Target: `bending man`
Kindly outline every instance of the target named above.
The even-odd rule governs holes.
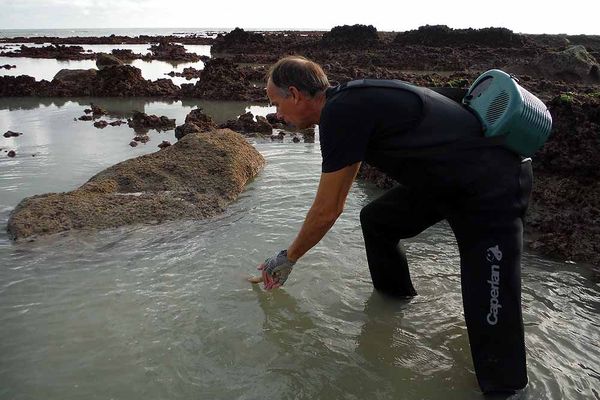
[[[452,145],[481,137],[481,126],[477,118],[458,103],[433,91],[398,81],[362,80],[331,88],[320,65],[301,57],[287,57],[277,62],[268,73],[267,94],[279,117],[301,129],[319,124],[322,159],[322,173],[315,199],[297,236],[291,245],[265,261],[260,267],[266,288],[270,289],[284,284],[296,261],[321,240],[343,211],[345,200],[362,161],[377,167],[401,183],[363,208],[360,217],[372,283],[377,290],[392,296],[404,297],[417,295],[410,278],[407,260],[399,240],[412,237],[441,220],[447,220],[455,234],[459,249],[464,312],[476,374],[483,392],[511,391],[523,388],[527,382],[521,302],[520,262],[522,249],[523,218],[528,204],[532,177],[530,162],[500,146],[470,148]]]

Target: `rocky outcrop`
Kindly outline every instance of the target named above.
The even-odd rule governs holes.
[[[52,193],[25,198],[11,214],[8,224],[8,232],[11,238],[17,239],[50,234],[76,229],[103,229],[138,223],[154,223],[170,220],[207,218],[222,212],[229,203],[237,198],[246,183],[258,173],[264,164],[264,159],[241,135],[228,130],[219,130],[189,135],[173,145],[154,153],[122,162],[99,173],[75,191],[64,193]]]
[[[210,131],[216,129],[217,125],[212,118],[208,115],[203,113],[202,109],[198,108],[193,110],[186,116],[185,123],[175,128],[175,136],[178,140],[191,133]]]
[[[76,60],[95,59],[95,54],[91,53],[86,53],[81,46],[75,46],[53,45],[37,47],[30,47],[22,44],[18,51],[1,52],[0,55],[6,57],[16,57],[39,58],[47,58],[61,60]]]
[[[215,44],[211,48],[211,53],[221,53],[236,52],[246,50],[255,46],[263,44],[265,40],[263,35],[259,33],[247,32],[240,28],[236,28],[227,34],[219,34],[215,40]]]
[[[12,130],[9,130],[2,135],[6,138],[15,137],[17,137],[21,135],[23,135],[23,133],[11,131]]]
[[[496,47],[522,47],[529,42],[525,36],[513,33],[511,30],[505,28],[461,29],[452,29],[445,25],[426,25],[414,30],[398,33],[393,41],[400,45],[421,45],[435,47],[465,47],[469,46]]]
[[[148,115],[142,112],[134,111],[132,118],[128,119],[128,126],[134,129],[136,133],[145,133],[152,129],[159,131],[165,131],[170,130],[175,128],[175,119],[170,119],[165,116]]]
[[[539,70],[540,74],[548,78],[565,80],[566,81],[585,81],[590,80],[600,82],[600,66],[595,58],[581,45],[573,46],[559,52],[548,52],[541,56],[534,64]]]
[[[352,26],[346,25],[333,27],[330,32],[323,34],[322,39],[322,44],[326,46],[359,47],[373,46],[378,44],[379,40],[377,29],[371,25],[366,26],[366,25],[357,24]]]
[[[261,116],[256,116],[256,121],[254,115],[250,112],[241,115],[235,120],[230,120],[224,123],[219,126],[221,128],[226,128],[231,129],[235,131],[247,134],[256,134],[254,133],[262,134],[271,135],[273,128],[266,118]]]
[[[263,101],[266,101],[266,95],[263,87],[257,87],[247,78],[243,72],[239,70],[236,64],[229,60],[225,59],[213,59],[206,63],[206,64],[199,81],[194,84],[181,84],[181,92],[183,97],[192,97],[215,100]]]
[[[167,61],[178,61],[195,62],[200,61],[200,57],[194,53],[188,53],[183,45],[175,44],[169,41],[162,41],[157,44],[150,47],[150,51],[152,52],[151,60],[152,59]]]
[[[123,65],[124,63],[118,58],[114,55],[110,55],[105,53],[98,53],[97,56],[96,61],[96,65],[99,70],[101,70],[106,67],[116,65]]]

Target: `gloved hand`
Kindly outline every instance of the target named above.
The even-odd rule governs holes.
[[[287,258],[287,250],[283,250],[272,257],[266,259],[264,263],[257,268],[262,271],[262,276],[264,284],[264,288],[268,290],[279,287],[285,283],[295,264],[295,262]]]

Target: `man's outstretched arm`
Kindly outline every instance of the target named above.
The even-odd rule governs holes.
[[[337,219],[342,213],[346,199],[352,184],[358,172],[361,162],[353,164],[334,172],[328,173],[322,173],[317,192],[314,201],[296,238],[287,250],[287,255],[290,260],[295,262],[320,241],[334,224]]]

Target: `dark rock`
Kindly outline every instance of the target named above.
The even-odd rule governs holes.
[[[135,130],[154,129],[158,131],[165,131],[170,130],[175,128],[175,119],[169,119],[168,117],[164,116],[159,117],[155,115],[148,115],[141,112],[135,111],[132,118],[128,120],[128,125]]]
[[[7,156],[12,158],[16,156],[16,152],[14,150],[10,150],[9,152],[8,150]]]
[[[208,115],[202,112],[202,108],[196,108],[198,109],[191,110],[186,117],[185,120],[186,123],[193,123],[197,126],[204,131],[212,130],[217,128],[217,125],[213,119]]]
[[[168,41],[160,41],[157,45],[153,45],[149,48],[152,53],[152,59],[167,61],[181,61],[196,62],[201,60],[198,55],[194,53],[188,53],[183,45],[175,44]]]
[[[92,121],[93,119],[93,117],[89,115],[85,115],[78,118],[78,119],[82,121]]]
[[[90,103],[91,109],[91,111],[94,117],[96,118],[100,116],[108,114],[107,113],[107,111],[100,107],[92,103]]]
[[[133,140],[128,144],[132,147],[135,147],[139,144],[138,143],[137,141],[133,141]]]
[[[73,69],[75,70],[67,69],[62,69],[55,75],[52,81],[54,83],[75,83],[83,85],[87,85],[95,79],[98,70],[92,69]]]
[[[567,81],[577,81],[594,80],[599,81],[598,71],[599,65],[597,61],[584,47],[579,45],[570,47],[563,51],[559,52],[548,52],[541,56],[535,64],[539,70],[540,74],[548,78],[561,79]]]
[[[29,47],[25,45],[21,45],[18,51],[3,52],[2,56],[7,57],[47,58],[61,60],[77,60],[94,59],[96,55],[85,53],[81,46],[65,46],[53,44],[48,46],[34,47]]]
[[[529,42],[525,36],[513,33],[511,30],[505,28],[461,29],[452,29],[445,25],[428,25],[420,27],[416,30],[398,33],[394,40],[395,43],[403,46],[410,45],[421,45],[435,47],[443,47],[448,46],[457,47],[472,46],[474,45],[486,47],[522,47]]]
[[[194,84],[181,84],[181,92],[184,97],[192,97],[216,100],[264,101],[266,101],[266,96],[264,88],[255,87],[246,76],[232,61],[225,59],[212,59],[206,64],[199,81]]]
[[[10,215],[7,229],[10,237],[16,239],[51,234],[74,229],[105,229],[131,224],[191,218],[207,218],[223,212],[226,206],[237,198],[246,183],[256,175],[264,165],[264,159],[251,144],[238,134],[227,130],[189,135],[173,145],[154,153],[122,162],[99,173],[78,189],[67,193],[52,193],[25,198]]]
[[[118,120],[116,121],[110,122],[109,125],[114,126],[119,126],[123,124],[124,124],[128,123],[126,121]]]
[[[163,141],[157,146],[162,149],[167,147],[171,146],[171,143],[168,141]]]
[[[6,138],[13,137],[17,137],[23,134],[24,133],[16,132],[8,130],[9,131],[5,132],[3,136]]]
[[[97,68],[101,70],[102,69],[108,66],[118,65],[122,65],[124,64],[120,59],[113,55],[111,55],[104,53],[98,53],[97,55],[96,64]]]
[[[242,49],[248,50],[254,46],[264,43],[264,39],[263,35],[259,33],[247,32],[240,28],[236,28],[225,35],[221,34],[217,36],[215,44],[211,48],[211,52],[218,53],[225,53],[233,51],[238,51]]]
[[[326,46],[350,46],[355,47],[372,46],[377,44],[379,40],[377,29],[371,25],[366,26],[366,25],[357,24],[352,26],[346,25],[333,27],[330,32],[324,34],[322,38],[322,43]]]
[[[300,141],[300,139],[296,136],[294,136],[292,140],[294,143],[299,143]]]
[[[265,117],[259,116],[256,117],[256,121],[254,120],[254,116],[251,112],[247,112],[247,113],[240,115],[237,120],[230,120],[224,123],[219,126],[221,128],[227,128],[242,133],[258,133],[271,135],[273,128],[266,119]]]
[[[93,126],[100,129],[104,129],[107,125],[108,127],[108,122],[104,120],[102,120],[94,122]]]
[[[175,137],[179,140],[185,136],[192,133],[197,133],[202,131],[198,126],[193,123],[189,122],[187,122],[182,125],[176,127],[175,130]]]
[[[149,136],[147,135],[136,135],[133,140],[137,142],[146,143],[150,140]]]

